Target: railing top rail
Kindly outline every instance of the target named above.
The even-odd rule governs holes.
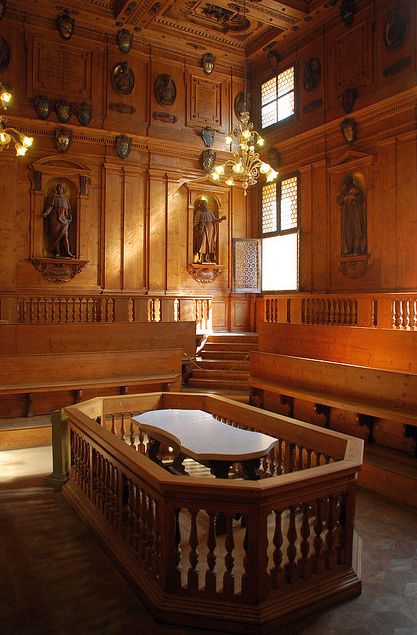
[[[111,459],[117,461],[133,478],[138,477],[157,495],[167,497],[173,500],[201,500],[202,487],[206,502],[217,504],[219,500],[240,505],[254,505],[262,501],[279,498],[280,502],[300,498],[317,497],[317,489],[339,488],[352,481],[361,464],[354,452],[349,452],[349,459],[314,467],[300,471],[255,481],[240,480],[210,479],[173,475],[154,463],[146,456],[138,452],[108,431],[97,424],[75,405],[64,409],[68,416],[70,427],[78,428],[81,433]]]

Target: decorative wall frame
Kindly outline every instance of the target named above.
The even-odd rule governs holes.
[[[134,89],[135,83],[135,78],[134,74],[132,70],[127,62],[122,62],[115,65],[112,71],[111,77],[111,81],[113,89],[117,94],[124,95],[130,95]]]
[[[10,60],[11,54],[9,45],[7,41],[2,37],[0,37],[0,71],[1,71],[5,70],[8,66],[10,62]]]
[[[73,111],[73,106],[66,100],[60,100],[55,103],[55,111],[59,121],[62,123],[67,123],[70,121]]]
[[[6,12],[7,6],[7,0],[0,0],[0,20],[4,17]]]
[[[281,62],[281,57],[277,49],[273,49],[268,51],[267,57],[269,66],[274,72],[278,71],[280,60]]]
[[[78,106],[77,111],[77,117],[80,124],[84,126],[88,125],[90,123],[92,116],[92,109],[91,105],[86,102],[83,102]]]
[[[154,85],[155,98],[159,104],[167,106],[171,106],[175,102],[176,96],[176,86],[175,82],[171,76],[167,74],[160,74],[156,79]]]
[[[43,95],[40,95],[35,98],[34,102],[34,106],[39,118],[42,120],[47,120],[52,109],[52,105],[48,97]]]
[[[203,140],[205,146],[209,148],[213,145],[214,141],[215,131],[212,127],[208,126],[207,126],[203,128],[201,132],[201,136]]]
[[[123,53],[129,53],[133,42],[133,36],[131,32],[127,29],[123,28],[118,31],[116,35],[116,39],[119,49]]]
[[[55,128],[54,135],[57,148],[60,153],[64,153],[68,151],[72,140],[72,133],[70,129],[64,128]]]
[[[351,88],[345,90],[342,95],[342,103],[345,114],[348,114],[352,112],[357,96],[357,87]]]
[[[343,24],[348,27],[351,27],[354,21],[354,16],[356,12],[356,6],[354,0],[343,0],[340,9],[340,14]]]
[[[312,92],[318,88],[320,84],[321,80],[321,63],[319,58],[315,57],[312,57],[305,61],[304,65],[303,74],[303,87],[306,92]]]
[[[408,7],[404,6],[398,6],[392,9],[388,14],[384,27],[383,38],[385,47],[389,50],[398,50],[406,42],[410,27],[410,17]]]
[[[202,56],[201,61],[201,63],[203,70],[206,74],[210,74],[213,72],[215,64],[216,57],[211,53],[206,53]]]
[[[69,40],[72,36],[74,32],[75,26],[75,19],[71,17],[66,10],[62,15],[58,16],[56,20],[56,27],[60,35],[65,41]]]
[[[118,155],[122,160],[128,157],[131,151],[132,139],[124,134],[120,136],[116,137],[115,143],[117,156]]]
[[[203,168],[206,172],[210,172],[213,168],[215,164],[217,156],[217,154],[214,150],[210,149],[207,149],[202,152],[200,159],[201,164]]]
[[[346,143],[352,144],[356,141],[357,137],[357,127],[355,121],[352,119],[345,119],[340,124],[342,135]]]

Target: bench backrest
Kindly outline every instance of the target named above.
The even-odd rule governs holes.
[[[117,377],[133,377],[149,375],[181,373],[182,348],[171,348],[167,349],[132,351],[112,351],[36,354],[30,355],[6,355],[0,356],[0,384],[5,385],[23,384],[27,382],[46,384],[52,382],[103,379]]]
[[[251,356],[251,377],[257,377],[269,382],[304,390],[310,394],[319,393],[330,394],[337,398],[355,401],[365,404],[374,404],[384,408],[400,410],[404,409],[409,411],[417,408],[417,374],[406,373],[351,365],[339,363],[263,352],[253,352]]]
[[[196,328],[194,320],[183,322],[109,323],[49,324],[30,325],[26,324],[0,324],[0,355],[74,352],[155,349],[181,348],[184,354],[191,357],[195,357],[196,347]]]
[[[339,362],[343,363],[417,373],[417,333],[412,331],[342,326],[328,326],[316,325],[260,323],[257,327],[259,334],[259,351]]]

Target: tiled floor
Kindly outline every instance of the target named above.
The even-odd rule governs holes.
[[[155,622],[89,531],[68,506],[60,494],[43,488],[42,475],[50,472],[50,448],[35,448],[31,450],[0,452],[0,635],[187,635],[208,635],[207,631],[166,626]],[[360,597],[279,631],[285,635],[417,635],[417,515],[381,500],[366,492],[358,495],[357,528],[363,540],[362,576],[363,592]]]

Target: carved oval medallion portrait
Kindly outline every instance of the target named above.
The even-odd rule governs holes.
[[[250,95],[246,94],[246,97],[243,91],[236,96],[234,103],[234,109],[236,117],[240,120],[240,114],[243,112],[250,112],[251,108],[251,100]]]
[[[397,7],[390,11],[386,20],[384,30],[384,43],[387,49],[392,50],[399,49],[404,43],[408,35],[410,23],[410,16],[407,7],[401,6],[402,7]]]
[[[116,65],[113,69],[111,78],[112,86],[114,90],[117,94],[124,95],[129,95],[132,93],[135,83],[135,78],[132,70],[127,62],[123,62]]]
[[[72,37],[75,27],[75,21],[68,13],[64,13],[57,18],[56,23],[57,29],[59,33],[64,40],[68,40]]]
[[[129,30],[125,29],[120,29],[117,34],[116,39],[118,46],[120,51],[124,53],[128,53],[131,48],[133,40],[133,35]]]
[[[36,97],[34,103],[36,112],[41,120],[47,120],[51,111],[51,104],[47,96],[41,95]]]
[[[67,123],[70,121],[72,114],[72,107],[70,103],[66,100],[61,100],[55,103],[55,111],[60,122],[63,123]]]
[[[80,124],[84,126],[88,125],[90,123],[92,116],[92,110],[91,105],[85,102],[83,102],[83,103],[79,105],[77,112],[77,117]]]
[[[64,153],[68,151],[72,138],[72,134],[71,130],[63,128],[58,128],[54,130],[54,135],[57,148],[60,153]]]
[[[303,87],[306,92],[312,92],[319,87],[321,79],[321,63],[319,59],[315,57],[313,57],[308,60],[304,63],[303,78]]]
[[[172,105],[175,101],[176,97],[176,85],[173,79],[170,75],[166,74],[161,74],[156,78],[155,83],[155,95],[156,99],[159,104],[168,106]]]
[[[10,48],[8,43],[4,38],[0,37],[0,71],[1,71],[7,68],[10,62]]]

